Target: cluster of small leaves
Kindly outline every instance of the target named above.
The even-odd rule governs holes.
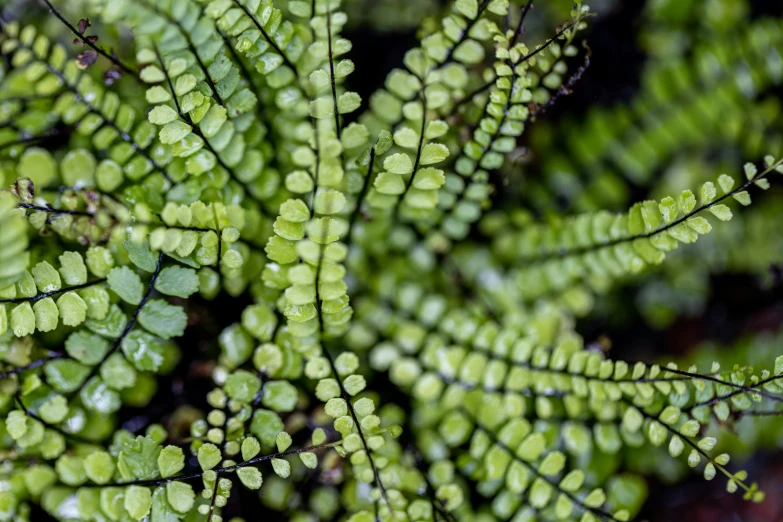
[[[725,222],[733,216],[724,200],[750,204],[749,188],[764,188],[782,163],[769,156],[763,171],[748,163],[743,184],[726,174],[678,197],[641,202],[620,215],[602,211],[507,230],[491,213],[479,228],[491,241],[469,240],[495,189],[490,176],[510,161],[527,126],[572,89],[590,63],[575,43],[589,16],[588,7],[575,1],[568,20],[539,44],[525,43],[524,25],[533,2],[518,7],[508,0],[454,0],[440,20],[423,23],[420,40],[366,103],[349,87],[355,67],[342,31],[348,21],[340,0],[80,0],[74,3],[91,16],[74,25],[48,0],[43,1],[75,46],[71,49],[30,25],[0,21],[0,179],[8,189],[0,192],[0,387],[3,477],[0,489],[0,520],[27,520],[33,502],[58,520],[222,521],[236,486],[257,491],[262,503],[295,519],[398,520],[628,520],[637,512],[645,491],[621,466],[620,451],[636,455],[663,447],[711,480],[718,472],[755,502],[764,498],[744,471],[733,471],[707,430],[782,394],[783,358],[771,370],[713,365],[709,372],[612,360],[585,347],[573,319],[589,310],[593,294],[664,260],[667,252],[710,231],[706,212]],[[173,372],[181,358],[193,363],[206,349],[218,354],[205,364],[213,383],[204,412],[169,412],[186,426],[117,424],[121,407],[147,407],[157,394],[158,375]],[[234,322],[197,346],[178,338],[202,320],[196,304],[223,294],[250,304],[234,309]],[[104,48],[108,24],[129,30],[133,49],[119,53]],[[390,380],[396,393],[380,398],[375,381]]]

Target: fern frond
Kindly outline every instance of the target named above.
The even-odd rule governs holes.
[[[649,201],[635,204],[627,214],[613,214],[606,212],[577,216],[554,225],[532,225],[524,228],[515,239],[505,238],[503,242],[495,244],[495,252],[515,265],[508,275],[514,281],[521,300],[528,301],[573,288],[575,283],[584,282],[597,291],[607,288],[613,280],[640,272],[648,266],[662,263],[667,252],[678,247],[679,243],[694,243],[701,234],[709,233],[712,227],[701,214],[708,212],[722,221],[729,221],[733,214],[723,202],[732,198],[744,205],[751,203],[747,188],[755,184],[763,188],[767,186],[766,176],[779,169],[780,163],[768,157],[765,170],[760,172],[750,163],[745,168],[747,180],[737,186],[733,178],[723,173],[717,181],[724,195],[718,196],[714,182],[704,183],[700,190],[700,205],[690,189],[680,193],[679,202],[668,196],[659,202]]]

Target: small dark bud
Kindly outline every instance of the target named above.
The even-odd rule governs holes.
[[[98,55],[96,51],[90,49],[84,51],[76,57],[77,63],[81,69],[85,69],[92,65],[97,59]]]
[[[85,18],[86,19],[81,19],[78,23],[78,29],[79,33],[83,35],[86,29],[91,26],[89,19]]]
[[[12,186],[12,191],[21,202],[25,203],[32,203],[35,197],[35,189],[34,182],[29,178],[20,178],[16,180]]]
[[[113,84],[117,81],[122,77],[121,71],[115,68],[107,70],[104,74],[104,82],[107,86]]]

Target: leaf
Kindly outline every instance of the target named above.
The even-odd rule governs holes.
[[[46,293],[58,290],[62,287],[60,275],[49,262],[44,261],[35,265],[31,271],[36,285],[38,289],[41,293]]]
[[[290,435],[285,431],[281,431],[276,438],[276,445],[279,453],[281,453],[288,449],[292,443],[292,439]]]
[[[271,381],[266,384],[262,398],[262,404],[270,409],[281,412],[288,412],[293,410],[298,399],[298,393],[296,388],[290,383],[286,381]]]
[[[310,469],[314,469],[317,467],[318,461],[317,457],[314,453],[310,452],[299,453],[299,458],[306,467]]]
[[[75,361],[66,359],[62,359],[48,362],[44,367],[44,373],[46,377],[46,382],[50,385],[57,391],[63,393],[67,393],[75,391],[90,372],[89,368]]]
[[[199,279],[195,270],[179,266],[165,267],[160,273],[154,285],[155,289],[164,294],[183,298],[187,298],[199,290]]]
[[[138,330],[133,330],[122,340],[121,345],[122,351],[130,362],[140,371],[150,371],[157,372],[161,367],[164,361],[164,347],[160,340],[146,332]]]
[[[261,448],[260,444],[256,438],[252,437],[248,437],[243,440],[241,447],[241,451],[243,460],[247,461],[259,454]]]
[[[718,179],[718,183],[724,193],[724,194],[728,194],[733,188],[735,184],[734,178],[726,174],[721,174]]]
[[[114,460],[108,452],[102,451],[96,451],[86,456],[84,460],[84,467],[87,478],[97,484],[107,484],[113,477],[115,470]]]
[[[541,474],[548,476],[556,475],[564,468],[566,461],[565,455],[557,450],[548,454],[543,460],[539,466],[538,469]]]
[[[266,304],[250,305],[242,313],[242,326],[253,336],[263,342],[271,340],[278,324],[278,320],[276,315]]]
[[[197,456],[199,464],[203,470],[210,470],[219,464],[222,459],[222,453],[218,447],[211,443],[206,443],[199,447]]]
[[[721,204],[711,206],[709,209],[709,212],[722,221],[728,221],[732,219],[733,215],[731,211],[728,206]]]
[[[187,325],[187,316],[181,306],[172,305],[163,300],[155,299],[147,302],[142,309],[138,317],[139,323],[150,332],[164,339],[168,339],[172,337],[178,337],[182,335]]]
[[[68,414],[69,410],[67,400],[62,395],[56,395],[43,403],[39,409],[39,416],[45,421],[50,424],[55,424],[63,421]]]
[[[81,297],[75,292],[70,291],[63,294],[59,297],[56,303],[62,323],[67,326],[78,326],[86,320],[87,305]]]
[[[184,454],[181,448],[174,446],[167,446],[162,449],[158,457],[157,461],[161,476],[165,478],[174,476],[175,475],[184,468],[185,462]]]
[[[584,481],[584,473],[580,470],[571,470],[562,480],[559,485],[560,488],[566,491],[570,492],[574,492],[578,490],[582,485]]]
[[[149,437],[137,436],[136,438],[126,441],[123,445],[118,457],[118,468],[122,477],[126,481],[137,479],[142,480],[157,478],[159,473],[157,463],[157,459],[161,449],[159,445]]]
[[[341,114],[346,114],[354,111],[361,106],[361,97],[357,93],[353,92],[345,92],[339,96],[338,101],[338,112]]]
[[[446,146],[438,143],[431,143],[424,146],[422,152],[420,160],[420,165],[428,165],[438,163],[444,161],[449,155],[449,151]]]
[[[679,430],[681,434],[687,437],[692,437],[698,434],[701,427],[698,421],[690,419],[681,426]]]
[[[252,402],[256,395],[261,390],[261,380],[254,374],[244,370],[237,370],[228,376],[224,384],[224,389],[229,398],[236,401],[248,403]]]
[[[411,173],[413,169],[413,164],[410,157],[404,153],[395,153],[386,158],[383,165],[384,169],[391,173],[402,175]]]
[[[183,139],[191,133],[191,126],[181,121],[173,121],[168,123],[160,129],[159,138],[161,143],[169,145],[177,142]]]
[[[149,488],[147,487],[134,485],[129,487],[126,491],[125,496],[124,507],[133,519],[140,520],[146,516],[150,512],[152,496]]]
[[[58,326],[59,310],[52,298],[46,298],[36,302],[33,306],[33,311],[35,315],[35,328],[41,332],[46,332],[54,330]]]
[[[733,195],[733,198],[737,201],[744,206],[747,206],[751,204],[751,198],[748,192],[746,191],[742,191]]]
[[[290,464],[287,460],[275,458],[271,461],[274,472],[280,477],[285,479],[289,477],[291,471]]]
[[[606,496],[602,489],[596,488],[591,491],[583,501],[584,505],[590,507],[597,508],[603,505],[606,500]]]
[[[127,266],[111,268],[107,276],[107,280],[110,288],[123,300],[131,304],[139,305],[143,296],[144,290],[140,277]]]
[[[227,119],[227,110],[223,107],[219,105],[212,105],[205,115],[198,124],[202,132],[205,137],[210,138],[217,134]]]
[[[11,329],[16,337],[23,337],[31,334],[35,331],[36,321],[36,317],[29,302],[25,302],[12,309],[9,322]]]
[[[81,390],[79,396],[86,408],[90,411],[106,415],[113,413],[119,410],[121,405],[121,400],[118,392],[108,387],[101,378],[93,376]]]
[[[679,203],[681,211],[685,214],[689,214],[695,208],[696,204],[696,198],[690,190],[686,190],[681,192],[679,199]]]
[[[534,433],[527,436],[517,450],[517,454],[523,459],[529,462],[537,460],[543,451],[544,450],[545,440],[541,433]]]
[[[478,0],[455,0],[455,6],[459,12],[467,18],[471,20],[475,19],[478,15]]]
[[[165,125],[178,119],[178,113],[172,108],[165,105],[158,105],[152,109],[148,115],[149,122],[156,125]]]
[[[166,493],[168,502],[174,510],[180,513],[186,513],[190,511],[194,504],[195,496],[192,486],[186,483],[177,481],[166,483]]]
[[[86,365],[94,365],[102,360],[109,350],[109,342],[104,338],[82,330],[73,333],[66,339],[65,344],[66,352],[73,358]]]
[[[262,474],[257,468],[250,466],[246,467],[243,467],[237,470],[237,474],[241,482],[248,488],[252,490],[256,490],[260,488],[263,482]],[[275,470],[276,474],[277,470]],[[274,459],[273,464],[274,466]]]
[[[686,220],[686,224],[695,231],[700,234],[706,234],[710,232],[712,228],[709,222],[704,218],[700,216],[695,216]]]
[[[22,437],[27,431],[27,417],[24,412],[17,410],[13,410],[6,416],[5,423],[6,429],[13,439],[16,440]]]
[[[712,182],[707,182],[702,185],[700,192],[700,197],[702,206],[713,201],[717,194],[716,188]]]
[[[59,259],[61,266],[59,271],[67,285],[80,285],[87,282],[87,269],[81,255],[77,252],[65,252],[57,258]]]

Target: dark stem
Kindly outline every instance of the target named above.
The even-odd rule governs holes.
[[[331,14],[329,3],[327,1],[327,24],[328,46],[328,57],[331,80],[331,87],[333,102],[333,110],[336,130],[338,141],[341,137],[341,127],[337,102],[336,79],[335,80],[333,53],[332,48],[331,16]]]
[[[538,256],[533,256],[516,260],[515,264],[540,264],[555,259],[560,259],[571,256],[584,254],[636,240],[649,238],[667,231],[681,224],[700,213],[747,189],[751,185],[765,177],[783,163],[782,159],[738,187],[708,203],[696,208],[679,218],[655,230],[642,234],[624,237],[589,246],[570,249],[565,249]]]
[[[203,62],[189,35],[179,20],[176,19],[171,15],[162,9],[152,4],[146,0],[140,0],[144,6],[177,28],[178,32],[182,35],[185,40],[189,50],[192,53],[205,76],[205,80],[209,86],[217,102],[222,106],[225,104],[219,94],[206,66]],[[161,67],[164,72],[167,72],[164,64],[161,60]],[[172,90],[172,95],[176,98],[176,94]]]
[[[98,364],[94,366],[86,377],[81,383],[76,391],[77,394],[83,389],[87,382],[99,372],[102,365],[106,362],[109,357],[119,349],[123,341],[134,327],[140,312],[151,296],[156,281],[161,271],[164,257],[164,253],[160,253],[155,270],[149,282],[145,292],[139,304],[133,312],[125,327],[119,337],[115,339],[110,348]]]
[[[51,353],[48,357],[37,360],[25,366],[13,368],[13,369],[0,373],[0,380],[5,379],[13,375],[16,375],[23,372],[40,367],[51,361],[67,357],[66,355],[61,353]]]
[[[309,452],[313,452],[321,449],[335,446],[342,441],[334,441],[310,447],[297,449],[268,455],[258,456],[244,462],[213,470],[218,474],[222,474],[262,462],[302,453]],[[111,484],[114,486],[158,486],[176,481],[187,481],[202,478],[204,472],[198,472],[185,475],[168,477],[160,479],[149,479]],[[106,487],[106,485],[90,484],[86,484],[80,487]]]
[[[16,402],[22,410],[27,416],[36,420],[48,428],[58,433],[67,438],[79,443],[88,444],[95,444],[96,441],[87,439],[67,432],[55,425],[48,423],[36,414],[31,412],[24,404],[20,392],[17,392],[14,397]]]
[[[395,204],[393,222],[397,223],[399,216],[399,211],[403,200],[414,181],[420,162],[424,144],[427,120],[427,110],[426,87],[422,79],[421,103],[422,101],[422,121],[420,130],[420,134],[416,157],[414,163],[411,175],[407,182],[403,193],[400,195]]]
[[[576,25],[580,20],[576,20],[564,25],[557,33],[535,50],[528,53],[519,59],[514,65],[514,67],[518,66],[543,51],[558,39],[567,31]],[[454,109],[470,101],[479,94],[491,88],[496,83],[497,78],[487,82],[472,91],[463,98],[455,103]]]
[[[217,162],[228,174],[231,179],[235,181],[243,187],[247,196],[258,204],[258,208],[262,215],[268,215],[263,201],[255,196],[246,185],[239,180],[234,172],[224,161],[219,154],[213,147],[209,140],[203,133],[198,125],[194,124],[190,116],[182,111],[176,93],[173,83],[167,70],[164,65],[163,58],[157,46],[153,43],[153,49],[166,79],[168,85],[179,116],[183,120],[191,127],[192,132],[202,139],[207,149],[214,155]]]
[[[237,0],[233,0],[235,5],[241,8],[259,30],[267,42],[282,58],[286,66],[287,66],[296,74],[297,70],[293,63],[291,62],[278,46],[274,40],[269,36],[263,27],[243,4]]]
[[[55,296],[64,293],[78,290],[96,285],[105,282],[105,277],[91,282],[87,282],[69,287],[56,290],[40,294],[30,297],[0,299],[0,304],[5,303],[12,303],[35,302],[39,300]]]
[[[375,156],[376,152],[375,147],[371,147],[370,160],[367,171],[360,194],[358,195],[355,208],[353,210],[349,219],[349,227],[346,236],[348,242],[350,242],[352,230],[361,212],[361,206],[369,190],[372,173],[374,166]]]
[[[17,206],[21,208],[43,212],[60,215],[72,215],[86,217],[95,217],[95,214],[84,211],[45,207],[33,204],[20,202]]]
[[[470,31],[480,18],[486,8],[487,8],[491,0],[483,0],[478,10],[475,18],[470,20],[460,36],[459,41],[453,43],[445,59],[440,65],[441,67],[453,61],[453,56],[455,51],[468,37]]]
[[[524,32],[524,22],[528,13],[532,9],[533,5],[533,0],[529,0],[522,9],[519,22],[516,29],[515,29],[513,38],[512,38],[510,47],[513,47]]]
[[[109,54],[100,47],[96,45],[91,41],[83,36],[72,24],[65,19],[57,9],[53,6],[49,0],[42,0],[46,5],[54,16],[59,20],[85,45],[91,48],[96,52],[107,59],[116,66],[135,79],[140,83],[144,85],[135,70],[125,64],[115,56]]]

